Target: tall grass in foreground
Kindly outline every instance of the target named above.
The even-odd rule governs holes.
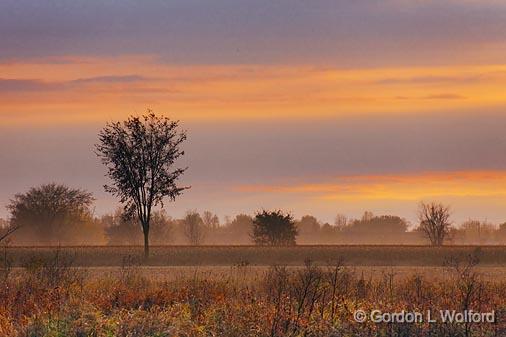
[[[478,261],[475,255],[461,261],[448,261],[447,266],[452,278],[439,281],[429,281],[415,274],[406,279],[397,279],[394,273],[385,273],[380,279],[367,279],[350,271],[339,260],[327,266],[317,266],[307,261],[304,268],[296,269],[274,266],[254,283],[243,283],[232,277],[219,280],[212,280],[196,276],[171,282],[157,282],[142,276],[132,259],[125,259],[118,277],[105,276],[93,279],[87,277],[86,270],[73,268],[73,258],[56,251],[51,258],[33,258],[25,262],[23,270],[18,274],[10,273],[8,259],[0,259],[0,336],[130,336],[231,336],[483,336],[506,336],[506,284],[505,280],[485,281],[473,270]],[[361,323],[353,322],[353,312],[357,309],[366,310],[379,309],[385,312],[453,309],[460,311],[467,309],[484,312],[496,310],[496,323],[411,324]],[[246,272],[247,266],[237,265],[238,272]]]

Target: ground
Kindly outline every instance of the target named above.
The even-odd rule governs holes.
[[[0,335],[8,337],[54,337],[58,336],[117,337],[223,336],[227,337],[256,336],[406,336],[437,337],[506,336],[506,247],[492,246],[483,247],[361,246],[235,247],[172,247],[152,247],[152,257],[146,261],[142,258],[143,247],[5,247],[0,258]],[[386,313],[454,310],[459,313],[468,310],[493,314],[494,322],[473,322],[397,323],[373,322],[372,317],[363,322],[356,321],[355,314],[362,310],[368,315],[376,309]]]

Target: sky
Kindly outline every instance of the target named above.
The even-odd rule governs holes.
[[[435,200],[451,205],[453,222],[458,223],[470,218],[500,223],[506,222],[506,2],[497,0],[421,1],[349,1],[245,0],[103,1],[85,0],[67,1],[5,0],[0,3],[0,217],[9,217],[5,207],[14,194],[43,183],[56,182],[89,190],[96,196],[95,209],[97,216],[115,210],[118,201],[104,192],[105,170],[92,151],[99,131],[106,123],[144,113],[148,108],[179,121],[188,134],[185,158],[178,164],[190,166],[181,183],[192,186],[183,197],[165,206],[169,214],[179,218],[187,209],[211,210],[222,216],[279,208],[293,213],[297,217],[310,213],[331,224],[338,213],[357,218],[367,209],[375,214],[398,214],[415,224],[418,202]]]

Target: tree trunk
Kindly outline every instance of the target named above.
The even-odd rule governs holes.
[[[149,230],[145,228],[144,229],[143,231],[144,235],[144,257],[146,261],[149,257]]]

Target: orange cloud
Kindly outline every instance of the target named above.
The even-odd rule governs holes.
[[[222,119],[226,120],[284,118],[312,119],[345,116],[358,114],[413,113],[505,106],[506,65],[405,68],[344,69],[303,66],[230,65],[209,66],[179,66],[161,63],[151,56],[125,56],[117,58],[89,58],[69,57],[60,62],[38,61],[0,64],[0,116],[4,124],[39,123],[95,122],[118,118],[150,108],[172,114],[175,118],[205,120]]]
[[[451,197],[506,197],[506,171],[458,171],[454,172],[431,172],[415,174],[389,175],[371,175],[341,176],[324,182],[277,185],[238,185],[237,190],[243,192],[289,194],[302,194],[322,200],[362,200],[366,199],[379,200],[418,200],[426,198]]]

